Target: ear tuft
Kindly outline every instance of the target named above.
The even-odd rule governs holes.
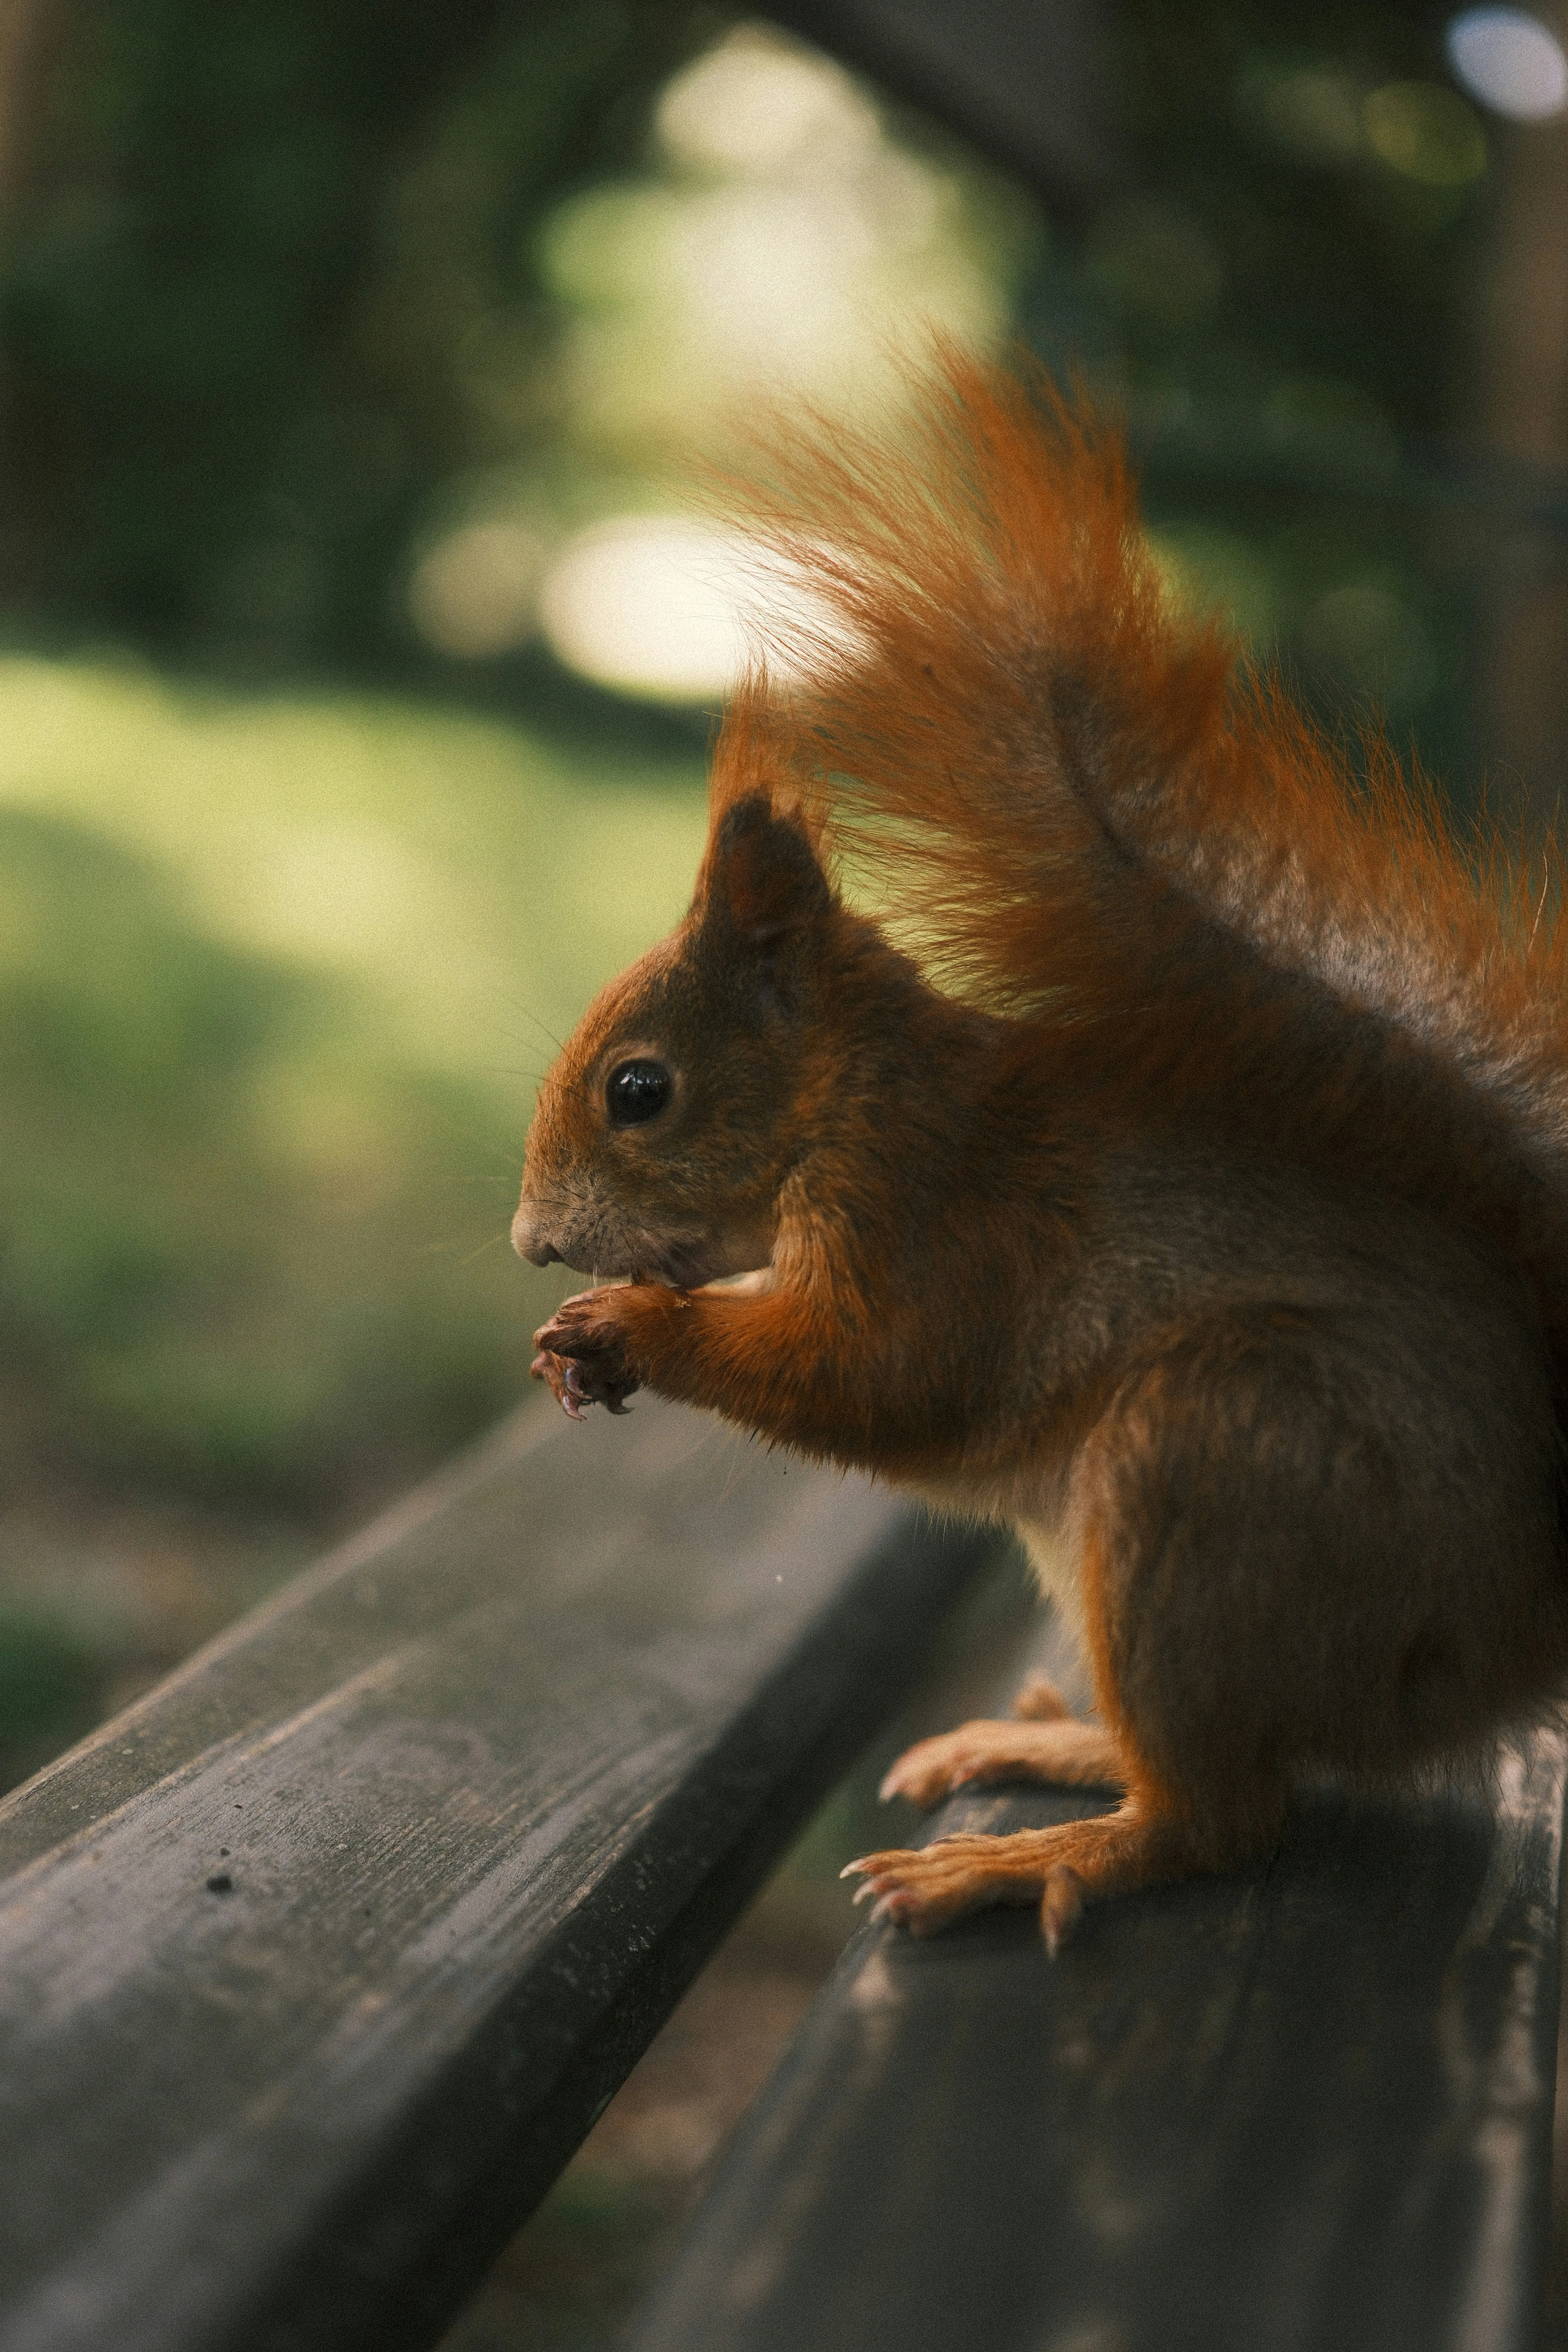
[[[720,915],[745,942],[761,948],[805,928],[831,903],[832,891],[803,824],[793,815],[776,814],[767,795],[753,792],[736,801],[725,812],[713,836],[707,861],[704,898],[707,916]]]

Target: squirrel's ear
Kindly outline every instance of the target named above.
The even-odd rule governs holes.
[[[760,948],[774,944],[805,927],[831,903],[831,888],[803,824],[793,816],[776,814],[765,794],[749,793],[727,808],[712,838],[705,864],[700,903],[705,922],[718,919],[747,943]]]

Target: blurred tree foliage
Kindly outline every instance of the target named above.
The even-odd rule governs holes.
[[[411,523],[433,481],[529,430],[515,406],[499,420],[487,396],[487,361],[504,347],[509,386],[544,335],[530,232],[563,189],[616,169],[637,149],[653,90],[715,26],[710,11],[662,0],[453,0],[446,6],[241,0],[216,9],[181,0],[60,0],[43,59],[6,238],[0,328],[5,341],[4,596],[15,620],[34,630],[126,637],[163,651],[248,665],[362,664],[402,640],[395,593]]]
[[[1442,41],[1452,9],[1311,0],[1285,11],[1269,0],[1234,0],[1223,8],[1129,0],[1120,14],[1119,86],[1138,162],[1139,194],[1113,198],[1089,226],[1085,260],[1138,379],[1231,415],[1248,404],[1276,419],[1283,443],[1313,428],[1375,425],[1406,436],[1437,435],[1452,425],[1467,296],[1486,209],[1489,138],[1477,111],[1452,84]]]
[[[1328,714],[1382,707],[1450,788],[1465,798],[1486,751],[1474,704],[1477,604],[1489,590],[1489,553],[1507,519],[1488,499],[1456,499],[1451,436],[1472,422],[1475,286],[1489,257],[1499,154],[1497,132],[1454,87],[1442,46],[1450,8],[1237,0],[1223,7],[1127,0],[1118,15],[1117,80],[1136,180],[1106,196],[1078,241],[1058,241],[1027,305],[1028,332],[1057,364],[1079,363],[1123,388],[1152,520],[1176,572],[1198,601],[1226,604],[1261,649],[1277,654]]]
[[[398,667],[465,692],[540,692],[549,664],[441,661],[407,625],[407,572],[443,488],[491,467],[559,467],[558,389],[549,364],[573,299],[548,282],[547,219],[574,194],[642,168],[653,100],[671,72],[724,30],[726,14],[673,0],[467,0],[447,9],[246,0],[216,11],[182,0],[80,0],[59,10],[0,283],[7,427],[0,505],[7,519],[0,593],[28,632],[128,637],[166,654],[250,669]],[[1085,218],[1055,224],[1021,315],[1047,356],[1125,394],[1173,573],[1288,658],[1329,701],[1379,697],[1451,777],[1475,762],[1468,719],[1476,602],[1486,587],[1487,515],[1451,509],[1402,455],[1455,423],[1475,357],[1468,326],[1496,183],[1496,137],[1451,83],[1441,47],[1446,8],[1266,0],[1126,0],[1106,16],[1122,162]]]

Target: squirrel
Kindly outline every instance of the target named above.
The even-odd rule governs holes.
[[[647,1389],[712,1410],[770,1443],[876,1474],[948,1512],[1010,1525],[1082,1634],[1099,1717],[1076,1719],[1041,1685],[1011,1722],[974,1722],[910,1749],[883,1785],[928,1806],[962,1782],[1024,1777],[1118,1791],[1114,1811],[1065,1825],[873,1853],[847,1866],[882,1915],[928,1935],[977,1904],[1036,1902],[1053,1953],[1093,1899],[1265,1857],[1304,1776],[1386,1785],[1484,1760],[1499,1735],[1536,1717],[1568,1680],[1563,1373],[1568,1361],[1568,926],[1496,845],[1468,843],[1374,729],[1351,745],[1327,735],[1224,626],[1175,609],[1142,530],[1121,435],[1037,368],[941,352],[892,424],[783,436],[748,495],[749,527],[809,593],[777,628],[786,657],[735,692],[714,748],[708,839],[689,914],[593,1003],[542,1086],[529,1138],[515,1247],[611,1280],[567,1300],[537,1333],[534,1370],[572,1415]],[[846,873],[879,877],[882,921],[846,901]]]

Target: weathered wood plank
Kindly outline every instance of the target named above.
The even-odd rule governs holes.
[[[679,1410],[641,1400],[632,1423],[575,1428],[533,1414],[242,1624],[123,1717],[0,1805],[0,2344],[8,2352],[339,2352],[426,2344],[561,2165],[780,1848],[918,1668],[943,1614],[987,1549],[976,1538],[936,1537],[867,1483],[787,1467]]]
[[[724,2159],[715,2187],[626,2349],[633,2352],[1523,2352],[1535,2343],[1546,2242],[1555,2037],[1564,1741],[1545,1732],[1502,1757],[1494,1802],[1451,1792],[1412,1802],[1357,1803],[1323,1792],[1300,1803],[1273,1866],[1247,1878],[1163,1890],[1089,1914],[1078,1942],[1049,1964],[1031,1915],[991,1913],[923,1946],[884,1926],[858,1937]],[[1088,1801],[1022,1790],[953,1800],[923,1833],[1042,1823],[1094,1811]]]

